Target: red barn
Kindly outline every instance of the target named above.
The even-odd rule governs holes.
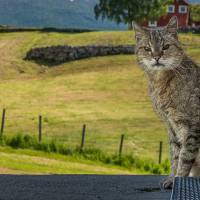
[[[141,26],[148,28],[162,27],[167,25],[170,19],[175,15],[177,16],[178,20],[178,26],[181,27],[186,27],[189,25],[193,25],[191,20],[189,16],[189,2],[186,0],[174,0],[174,3],[170,5],[169,5],[167,9],[168,13],[166,16],[167,17],[161,17],[159,20],[155,21],[146,21],[141,24]]]

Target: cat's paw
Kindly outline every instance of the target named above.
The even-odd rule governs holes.
[[[167,189],[171,189],[173,185],[173,179],[163,179],[160,183],[161,188]]]

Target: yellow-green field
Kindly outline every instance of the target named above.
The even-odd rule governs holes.
[[[65,156],[57,154],[50,153],[46,153],[41,151],[25,150],[19,149],[21,150],[16,150],[9,147],[0,147],[0,174],[47,174],[51,175],[52,174],[141,174],[145,173],[138,170],[133,172],[129,171],[123,167],[105,164],[98,162],[89,161],[85,160],[78,160],[70,156]]]
[[[34,46],[40,47],[66,44],[71,45],[104,44],[124,45],[125,44],[134,44],[134,33],[131,31],[109,31],[107,32],[97,32],[73,34],[59,33],[26,32],[20,33],[6,33],[0,34],[0,90],[1,94],[0,99],[0,110],[6,109],[6,117],[4,131],[4,135],[13,135],[19,132],[29,134],[38,134],[38,121],[39,115],[42,115],[43,121],[42,138],[48,138],[55,137],[73,147],[81,144],[82,125],[86,124],[85,146],[90,147],[96,147],[113,154],[118,151],[119,147],[121,134],[125,134],[123,149],[124,154],[132,152],[146,159],[152,159],[158,163],[159,142],[163,140],[163,150],[162,159],[168,158],[168,150],[167,135],[164,125],[154,111],[150,103],[148,92],[146,79],[143,73],[138,66],[134,55],[128,55],[108,56],[92,58],[60,64],[56,63],[49,63],[42,61],[30,61],[24,60],[27,52]],[[200,39],[199,35],[185,34],[181,34],[180,38],[188,55],[198,63],[200,63],[199,50]]]

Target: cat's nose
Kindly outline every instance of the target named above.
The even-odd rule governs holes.
[[[160,58],[160,56],[154,56],[154,58],[157,62]]]

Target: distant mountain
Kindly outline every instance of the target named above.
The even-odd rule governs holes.
[[[95,21],[94,7],[100,0],[0,0],[0,25],[6,25],[16,27],[46,27],[69,28],[87,29],[98,30],[127,30],[127,26],[123,24],[118,25],[114,22],[111,22],[107,20],[101,21],[100,19]]]
[[[127,30],[127,25],[121,24],[117,25],[115,22],[111,22],[107,20],[101,21],[101,19],[95,20],[94,8],[95,4],[99,3],[99,0],[0,0],[0,25],[6,25],[14,27],[46,27],[69,28],[85,29],[98,30]],[[189,2],[196,3],[200,3],[200,0],[189,0]]]

